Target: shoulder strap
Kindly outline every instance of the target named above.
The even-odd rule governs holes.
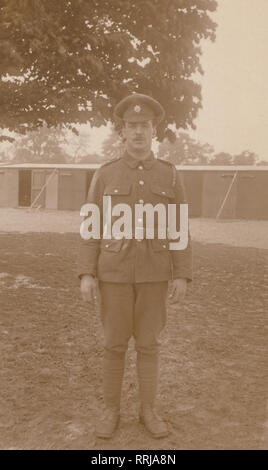
[[[160,161],[160,162],[165,164],[171,167],[172,171],[172,188],[174,188],[176,184],[176,177],[177,171],[175,165],[170,162],[166,160],[160,159],[157,160]]]
[[[100,168],[102,168],[112,164],[116,162],[122,158],[123,157],[117,157],[113,159],[106,162],[102,164]]]

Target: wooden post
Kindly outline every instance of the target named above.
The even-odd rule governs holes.
[[[227,191],[223,201],[216,216],[216,220],[218,220],[222,212],[227,200],[232,188],[237,176],[238,172],[237,170],[234,175]]]

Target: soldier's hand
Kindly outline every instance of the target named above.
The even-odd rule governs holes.
[[[96,279],[93,276],[89,275],[83,275],[81,279],[81,283],[80,288],[82,296],[82,299],[87,302],[94,304],[97,298],[98,292]]]
[[[171,304],[175,304],[180,302],[185,296],[187,289],[187,280],[185,279],[176,279],[171,282],[171,287],[169,296],[169,300]]]

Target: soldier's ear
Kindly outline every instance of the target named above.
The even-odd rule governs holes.
[[[119,135],[121,139],[121,140],[123,144],[126,140],[125,133],[125,125],[123,124],[120,130]]]
[[[154,118],[151,122],[152,126],[152,134],[153,138],[156,137],[156,126]]]

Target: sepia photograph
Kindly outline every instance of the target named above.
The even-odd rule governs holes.
[[[0,0],[0,398],[0,450],[88,451],[89,464],[122,467],[178,464],[178,450],[268,450],[268,13],[268,0]]]

